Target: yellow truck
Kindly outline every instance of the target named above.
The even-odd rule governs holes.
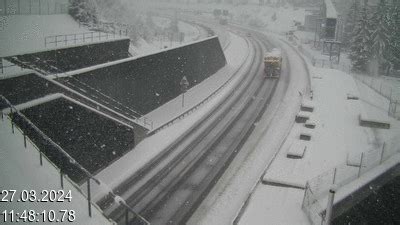
[[[264,61],[264,65],[265,77],[270,78],[279,78],[281,73],[282,61],[282,57],[281,50],[276,48],[275,47],[272,51],[265,54]]]

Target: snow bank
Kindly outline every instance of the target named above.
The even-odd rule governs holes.
[[[79,27],[79,24],[74,21],[73,18],[68,15],[13,15],[9,16],[1,16],[1,19],[4,23],[0,30],[0,57],[2,57],[20,54],[27,52],[33,52],[40,51],[45,49],[44,40],[46,36],[88,32],[88,30],[82,27]]]

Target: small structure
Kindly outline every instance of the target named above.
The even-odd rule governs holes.
[[[307,100],[303,100],[301,104],[301,108],[300,109],[301,111],[312,112],[314,111],[314,105],[312,101]]]
[[[311,119],[310,119],[306,121],[304,125],[306,128],[313,129],[316,127],[316,122],[315,122]]]
[[[312,113],[308,112],[301,111],[296,115],[295,120],[295,122],[298,123],[304,123],[310,118],[311,114]]]
[[[300,159],[304,157],[305,152],[307,148],[306,144],[304,142],[300,141],[295,141],[290,147],[287,153],[287,158],[298,159]]]
[[[369,117],[362,113],[360,114],[359,115],[359,125],[361,126],[374,128],[389,129],[390,129],[390,122],[388,121],[372,118]]]
[[[299,136],[299,139],[301,140],[310,141],[311,139],[311,135],[312,137],[311,133],[304,131],[302,131]]]
[[[347,93],[349,94],[347,94],[347,99],[350,100],[358,100],[359,98],[359,97],[352,94]]]

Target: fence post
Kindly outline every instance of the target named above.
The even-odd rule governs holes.
[[[381,164],[383,160],[383,155],[385,148],[386,142],[384,142],[382,148],[380,162],[379,164]]]
[[[43,166],[43,158],[42,153],[39,148],[40,161],[40,165]]]
[[[60,170],[60,184],[62,189],[64,189],[63,175],[63,173],[61,169]]]
[[[364,152],[362,152],[361,156],[359,169],[358,174],[358,178],[359,178],[361,174],[361,170],[364,156]]]
[[[89,217],[92,217],[91,210],[91,194],[90,190],[91,192],[90,187],[90,176],[87,181],[87,185],[88,201],[88,211]]]
[[[308,181],[307,180],[304,193],[302,203],[302,209],[304,209],[304,206],[307,194],[307,191],[309,187]]]
[[[334,198],[336,191],[336,187],[331,187],[329,191],[328,203],[327,206],[325,218],[325,225],[330,225],[331,223],[333,208]]]
[[[23,131],[24,145],[24,147],[27,148],[26,135]]]
[[[333,183],[331,184],[335,184],[336,176],[337,169],[335,166],[334,170],[333,179]]]

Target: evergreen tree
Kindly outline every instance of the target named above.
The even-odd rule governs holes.
[[[389,40],[387,53],[387,57],[391,65],[396,69],[400,69],[400,6],[399,4],[395,4],[391,9],[389,12],[389,20],[388,24],[389,30]]]
[[[353,2],[350,7],[347,15],[345,21],[343,36],[343,40],[342,42],[345,46],[349,46],[354,30],[358,20],[359,10],[359,4],[358,0],[353,0]]]
[[[387,6],[384,0],[381,0],[378,6],[371,19],[372,25],[372,45],[371,52],[372,56],[371,61],[375,64],[372,69],[374,73],[377,73],[380,66],[387,66],[388,53],[389,45],[389,38],[390,34],[388,25],[389,21],[389,15]]]
[[[371,36],[369,19],[367,13],[365,6],[361,11],[359,19],[356,26],[354,30],[353,37],[351,41],[350,52],[349,56],[352,62],[353,70],[360,71],[366,71],[369,62],[371,50]]]
[[[97,23],[97,17],[96,8],[92,1],[88,0],[70,0],[69,13],[74,19],[80,22],[87,23]]]

